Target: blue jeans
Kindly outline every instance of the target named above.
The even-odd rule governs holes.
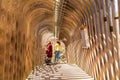
[[[60,55],[60,51],[55,51],[55,62],[59,60]]]

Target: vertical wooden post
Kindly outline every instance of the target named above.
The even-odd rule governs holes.
[[[106,5],[105,0],[101,0],[103,1],[103,7],[104,19],[104,24],[105,36],[106,44],[106,48],[108,48],[108,29],[107,20],[106,11],[106,7],[105,3]]]
[[[116,32],[117,44],[117,50],[119,58],[119,70],[120,68],[120,41],[119,43],[120,36],[119,38],[120,34],[120,32],[119,28],[120,30],[119,26],[120,28],[119,23],[119,12],[118,14],[119,10],[118,5],[118,0],[114,0],[114,14],[115,26]],[[120,78],[120,74],[119,75],[119,80]],[[120,73],[120,71],[118,72]]]

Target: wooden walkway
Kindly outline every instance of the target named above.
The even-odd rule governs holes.
[[[53,65],[49,66],[45,65],[41,67],[39,67],[37,66],[34,71],[35,72],[32,71],[26,80],[94,80],[94,78],[93,78],[87,74],[85,73],[87,72],[85,72],[81,69],[75,65],[61,64],[56,64],[58,65]]]

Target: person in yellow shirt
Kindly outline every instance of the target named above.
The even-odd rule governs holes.
[[[55,53],[54,51],[55,55],[55,58],[54,59],[55,63],[59,61],[59,59],[61,51],[61,44],[58,40],[55,45],[54,49]]]

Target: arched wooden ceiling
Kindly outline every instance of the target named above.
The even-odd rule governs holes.
[[[64,0],[63,7],[61,11],[62,11],[61,14],[62,19],[60,23],[61,23],[60,26],[61,28],[60,33],[63,33],[61,34],[60,34],[60,38],[62,38],[66,36],[66,35],[70,37],[67,37],[68,40],[70,40],[71,35],[76,28],[76,27],[80,27],[84,22],[85,20],[96,12],[96,9],[98,12],[100,7],[101,9],[101,0]]]
[[[61,18],[61,20],[59,20],[60,33],[63,33],[59,35],[61,40],[64,36],[65,37],[69,40],[70,40],[71,33],[73,32],[76,27],[80,27],[83,24],[87,17],[88,17],[95,13],[96,10],[99,11],[99,8],[103,7],[101,5],[101,3],[102,5],[101,0],[60,0],[60,4],[61,3],[63,7],[58,8],[62,10],[57,10],[59,11],[58,13]],[[49,29],[50,31],[54,33],[55,15],[54,16],[55,10],[55,5],[56,7],[55,2],[57,1],[53,0],[27,0],[29,1],[25,0],[27,1],[22,1],[24,2],[23,5],[22,9],[23,13],[26,17],[26,19],[30,25],[32,27],[36,27],[37,32],[38,32],[42,32],[38,30],[40,30],[47,25],[46,27],[47,27],[46,29],[50,28]],[[37,34],[39,33],[35,33]],[[66,37],[67,36],[69,37]]]
[[[53,27],[54,23],[54,7],[55,5],[54,0],[25,0],[27,1],[23,1],[23,7],[21,9],[23,13],[23,14],[26,18],[27,24],[28,24],[27,26],[29,30],[30,28],[29,36],[30,34],[31,36],[31,32],[33,32],[32,34],[34,34],[38,37],[39,36],[42,41],[42,35],[48,32],[49,31],[52,33],[54,33],[54,25]]]
[[[61,20],[59,20],[60,38],[61,39],[65,37],[68,40],[70,40],[71,34],[77,28],[75,27],[80,27],[88,17],[95,13],[96,10],[99,11],[99,8],[102,8],[101,3],[102,5],[102,1],[100,0],[60,0],[60,4],[62,4],[62,8],[60,5],[58,12],[60,18],[61,16]],[[44,32],[44,30],[48,30],[53,33],[54,33],[55,17],[55,4],[56,0],[18,0],[18,4],[19,9],[23,14],[28,25],[28,29],[33,30],[34,30],[33,32],[38,35],[38,31],[40,33]],[[10,1],[12,2],[15,0]],[[4,2],[4,0],[1,1]],[[16,0],[15,2],[17,2]],[[44,28],[45,27],[47,28]]]

